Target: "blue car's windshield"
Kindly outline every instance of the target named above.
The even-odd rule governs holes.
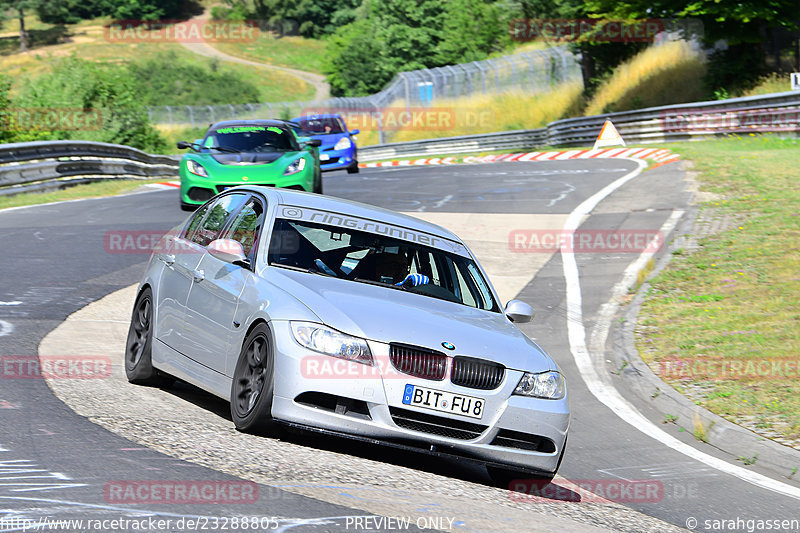
[[[304,131],[314,135],[327,134],[335,134],[344,133],[346,130],[342,120],[337,117],[330,117],[320,118],[304,117],[296,121]]]
[[[296,220],[276,219],[268,252],[268,264],[350,280],[354,282],[384,285],[485,310],[498,311],[498,307],[487,284],[475,262],[471,258],[400,238],[336,226]]]
[[[294,141],[294,136],[290,131],[274,126],[246,126],[228,126],[209,131],[203,141],[203,148],[219,147],[244,152],[261,152],[290,151],[298,149]]]

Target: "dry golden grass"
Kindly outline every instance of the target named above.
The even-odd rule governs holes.
[[[784,73],[772,73],[761,78],[756,86],[749,90],[744,92],[743,96],[754,96],[781,92],[785,92],[791,90],[791,85],[789,75]]]
[[[600,86],[586,108],[585,115],[592,115],[662,105],[699,101],[706,99],[706,91],[701,81],[706,71],[704,60],[686,41],[676,41],[648,48],[617,68],[609,79]]]
[[[425,115],[431,118],[428,124],[397,127],[389,123],[385,129],[387,142],[395,142],[522,129],[531,129],[541,127],[554,120],[579,114],[580,110],[582,87],[580,83],[572,83],[559,86],[546,93],[533,94],[515,91],[491,95],[476,95],[457,99],[439,100]],[[377,123],[366,116],[358,116],[347,125],[361,130],[359,145],[364,146],[378,143]],[[389,122],[405,109],[402,101],[397,101],[385,111],[386,118],[385,122]],[[418,114],[423,111],[416,107],[413,112]]]

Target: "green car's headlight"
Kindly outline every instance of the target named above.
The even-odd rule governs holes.
[[[187,170],[191,173],[203,177],[209,177],[208,173],[204,167],[192,159],[187,159]]]
[[[566,391],[566,383],[564,378],[559,372],[551,371],[541,373],[525,373],[514,391],[514,395],[520,395],[524,396],[555,400],[564,398]]]
[[[350,148],[351,144],[351,140],[347,137],[341,137],[334,147],[334,150],[342,150]]]
[[[289,164],[284,172],[284,175],[292,175],[302,171],[305,168],[306,162],[304,158],[301,158],[296,160]]]
[[[371,365],[373,362],[370,350],[365,340],[345,334],[320,324],[308,322],[291,322],[291,330],[296,341],[302,346],[317,352],[336,357]]]

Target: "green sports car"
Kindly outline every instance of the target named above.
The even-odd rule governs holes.
[[[320,141],[298,137],[289,123],[279,120],[234,120],[214,123],[209,127],[203,139],[199,139],[192,143],[181,141],[176,145],[181,149],[191,149],[180,161],[181,209],[192,211],[218,193],[228,188],[244,184],[273,186],[322,193],[322,182],[318,152]]]

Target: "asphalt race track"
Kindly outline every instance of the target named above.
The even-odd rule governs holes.
[[[114,419],[116,406],[102,394],[83,394],[96,415],[80,416],[59,399],[44,380],[0,378],[0,531],[22,531],[24,519],[115,518],[172,520],[170,528],[150,529],[184,531],[176,522],[211,517],[264,517],[261,529],[303,531],[406,530],[401,523],[363,521],[391,514],[393,497],[400,517],[409,509],[432,520],[411,522],[410,528],[471,531],[594,531],[593,527],[622,531],[663,531],[686,527],[699,531],[737,531],[730,527],[714,528],[713,520],[747,521],[800,518],[797,482],[782,479],[770,490],[759,476],[775,477],[757,465],[747,467],[752,480],[735,459],[663,424],[659,415],[621,388],[615,397],[613,367],[582,357],[581,341],[596,355],[606,345],[603,327],[610,319],[603,307],[638,254],[596,249],[565,256],[529,249],[531,230],[558,229],[575,220],[582,230],[668,231],[694,213],[684,174],[675,163],[637,174],[638,163],[627,160],[575,160],[362,170],[359,175],[325,174],[325,193],[406,212],[450,227],[470,244],[505,300],[516,296],[534,306],[536,318],[521,328],[553,355],[567,377],[572,413],[569,446],[555,485],[567,480],[602,486],[618,481],[656,482],[660,493],[615,504],[591,500],[541,503],[514,500],[507,491],[492,487],[484,471],[473,465],[319,435],[287,434],[279,438],[240,436],[233,430],[225,403],[183,384],[162,392],[135,387],[125,412],[141,410],[143,422],[139,425]],[[0,356],[37,356],[41,340],[78,309],[138,282],[148,257],[147,253],[116,253],[108,247],[109,231],[164,232],[185,218],[174,189],[0,211],[0,245],[3,249],[0,285]],[[198,480],[219,485],[230,482],[258,493],[257,502],[128,504],[109,502],[109,484],[119,480]],[[246,448],[216,455],[206,438],[222,446],[235,441]],[[627,175],[626,181],[593,206],[592,196]],[[162,428],[156,423],[161,415],[148,401],[152,392],[166,408]],[[268,463],[281,448],[294,450],[258,472],[253,461]],[[509,233],[516,237],[526,251],[510,251]],[[527,511],[545,519],[542,523],[524,523]],[[412,497],[425,489],[425,505]],[[112,318],[126,330],[128,317]],[[630,416],[631,404],[643,415],[641,419]],[[547,529],[548,515],[556,526]]]

